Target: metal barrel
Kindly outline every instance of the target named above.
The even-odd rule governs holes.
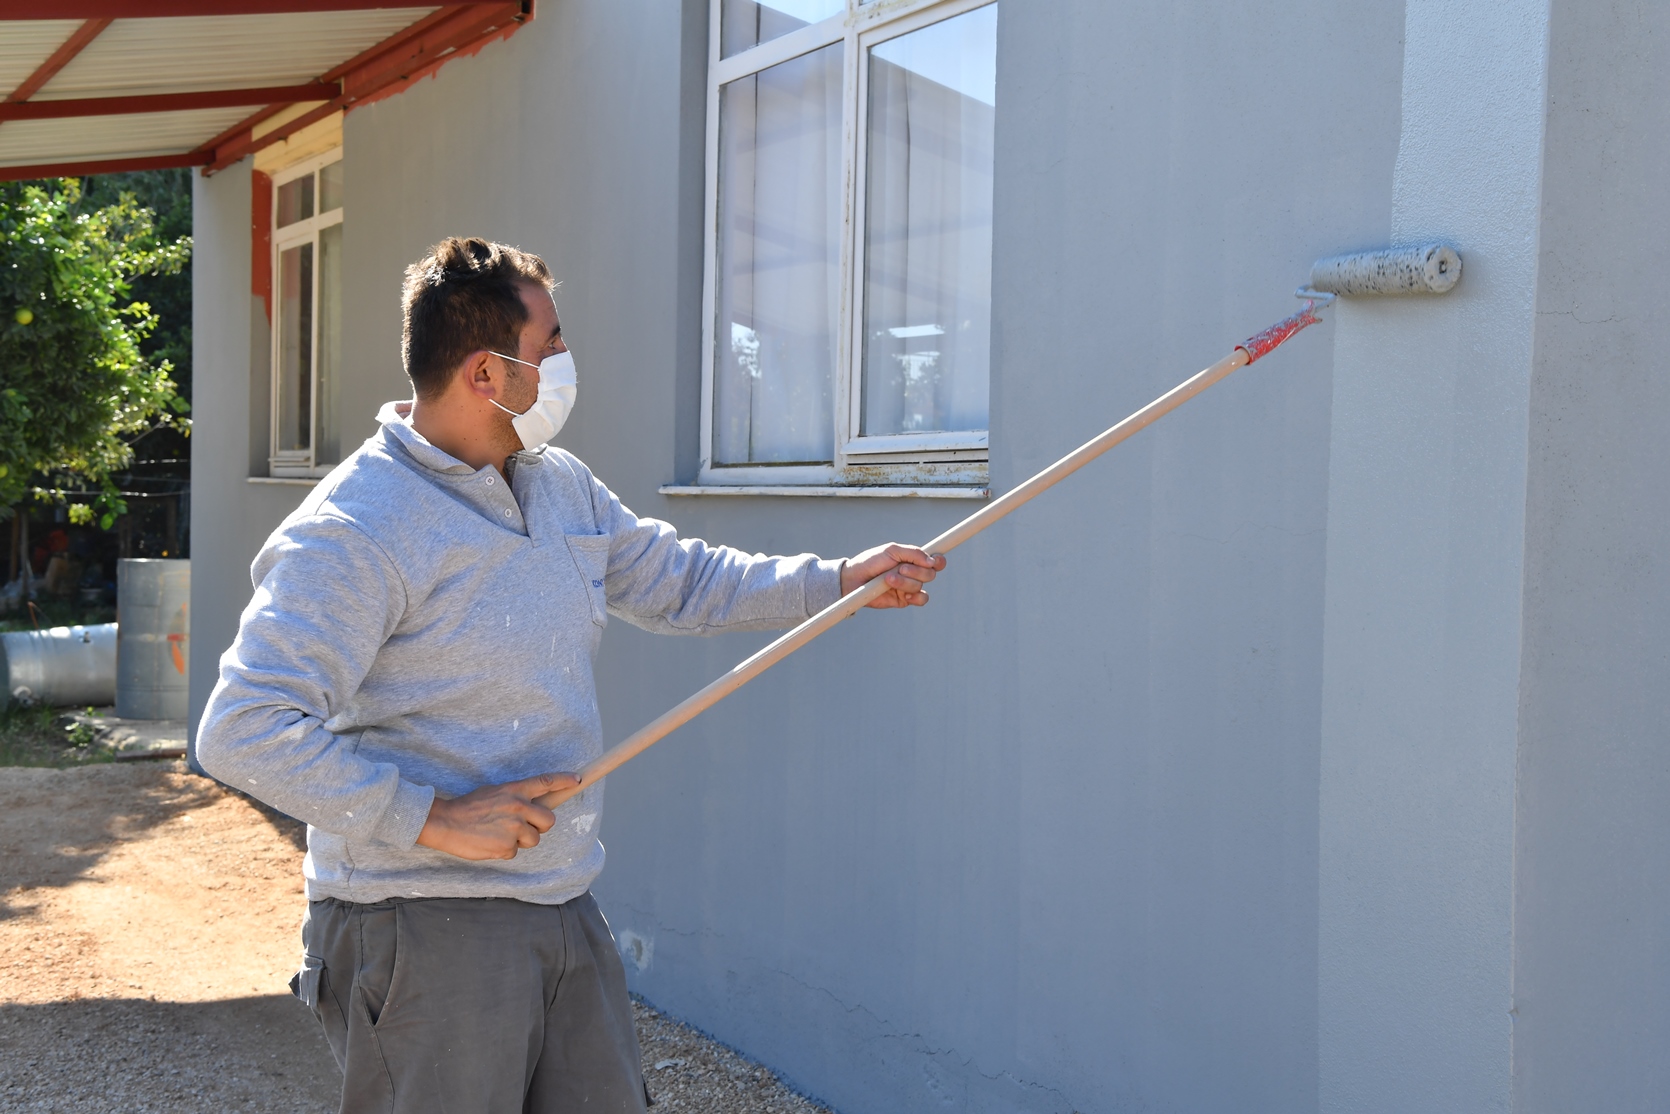
[[[147,720],[185,720],[188,714],[190,560],[182,559],[125,559],[118,561],[118,630],[116,664],[115,709],[117,717]]]
[[[0,636],[0,679],[5,683],[5,697],[23,704],[54,707],[108,705],[113,701],[116,689],[117,623],[86,626],[57,627],[42,631],[8,632]]]

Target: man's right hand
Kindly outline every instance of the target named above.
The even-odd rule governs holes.
[[[578,780],[569,773],[552,773],[478,789],[457,798],[435,798],[417,843],[468,860],[512,859],[520,849],[537,846],[542,834],[550,830],[555,818],[552,811],[534,802],[534,798],[575,786]]]

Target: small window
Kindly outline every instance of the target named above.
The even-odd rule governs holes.
[[[708,306],[700,483],[756,485],[984,484],[988,451],[997,4],[984,0],[927,0],[878,4],[851,0],[713,0],[714,40],[710,48]]]
[[[275,174],[273,253],[274,293],[272,415],[270,469],[272,476],[318,476],[341,460],[336,401],[337,378],[341,367],[342,177],[341,151],[336,151]]]

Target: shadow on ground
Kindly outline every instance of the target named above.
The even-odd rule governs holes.
[[[67,769],[0,766],[0,921],[28,910],[14,903],[13,888],[21,884],[34,888],[60,888],[81,879],[120,843],[143,838],[151,831],[229,795],[249,800],[269,825],[295,850],[305,850],[305,826],[212,780],[187,774],[182,763],[158,763],[137,771],[131,764],[109,764]]]
[[[335,1111],[340,1089],[340,1074],[313,1017],[293,996],[275,995],[199,1003],[178,1003],[128,999],[77,1000],[34,1005],[0,1005],[0,1109],[87,1114],[154,1110],[190,1114],[245,1110],[254,1114]]]

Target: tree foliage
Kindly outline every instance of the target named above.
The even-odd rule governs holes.
[[[189,405],[177,390],[168,358],[145,354],[144,343],[158,325],[150,304],[132,299],[134,281],[144,276],[179,274],[190,256],[189,236],[165,240],[157,235],[153,213],[128,192],[94,209],[86,205],[77,179],[46,183],[0,183],[0,461],[0,506],[10,507],[26,496],[63,500],[67,488],[95,490],[93,501],[71,505],[72,519],[85,522],[97,515],[105,529],[126,509],[115,477],[132,460],[134,440],[158,428],[187,429]]]

